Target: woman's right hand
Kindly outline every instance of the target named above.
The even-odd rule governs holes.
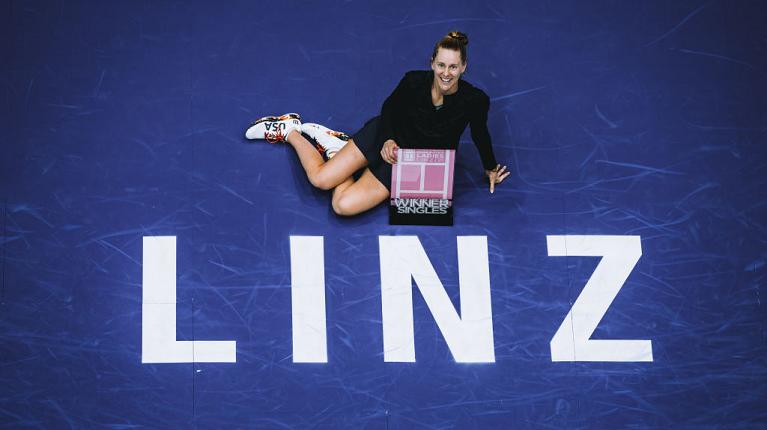
[[[390,164],[396,164],[397,160],[397,152],[399,148],[395,141],[389,138],[384,144],[382,149],[380,153],[384,161]]]

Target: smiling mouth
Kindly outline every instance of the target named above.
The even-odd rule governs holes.
[[[448,83],[452,81],[452,78],[448,79],[447,79],[440,77],[440,80],[444,83]]]

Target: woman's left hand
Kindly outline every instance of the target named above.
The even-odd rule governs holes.
[[[490,170],[486,170],[485,172],[489,180],[490,188],[490,192],[494,193],[495,184],[499,184],[512,173],[506,170],[506,166],[502,166],[498,164],[495,169]]]

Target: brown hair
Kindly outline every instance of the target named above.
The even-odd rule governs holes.
[[[431,60],[433,61],[437,54],[439,48],[443,48],[460,52],[461,60],[465,65],[467,58],[467,54],[468,36],[464,33],[457,31],[451,31],[437,42],[432,53]]]

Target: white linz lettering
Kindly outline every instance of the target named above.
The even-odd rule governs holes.
[[[417,236],[379,236],[384,352],[384,362],[415,362],[412,294],[414,280],[457,363],[495,363],[488,254],[486,236],[458,236],[457,242],[461,315],[456,311]],[[614,362],[653,361],[651,340],[594,340],[590,337],[641,256],[640,236],[574,236],[547,236],[548,256],[603,256],[601,261],[550,342],[552,361],[610,361]],[[175,236],[143,237],[142,304],[142,363],[236,362],[236,341],[176,341],[176,240]],[[293,343],[293,363],[327,363],[327,349],[323,236],[290,236]]]

